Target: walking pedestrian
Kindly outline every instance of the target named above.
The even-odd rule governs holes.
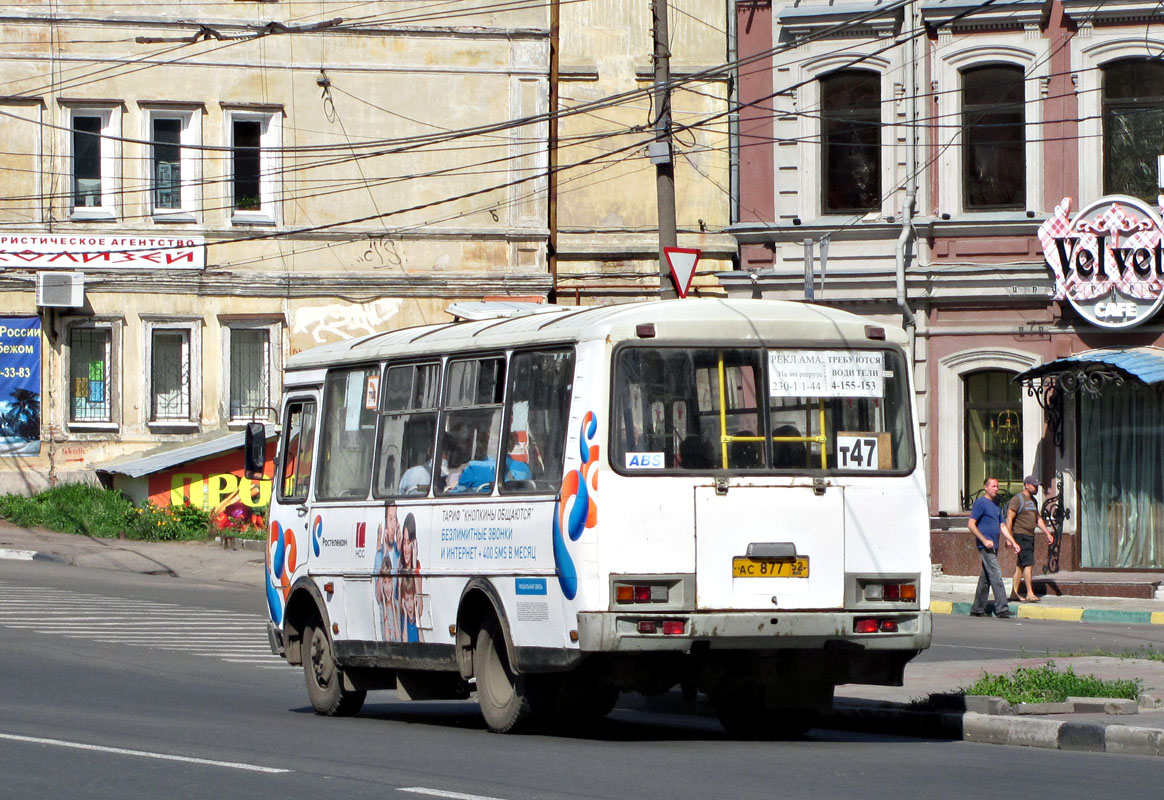
[[[1000,537],[1018,553],[1019,547],[1001,521],[1001,510],[996,501],[999,488],[998,478],[988,476],[983,486],[983,494],[973,504],[968,522],[969,529],[975,537],[977,550],[981,561],[981,569],[970,614],[979,617],[984,616],[986,603],[989,593],[993,591],[995,616],[1004,619],[1012,617],[997,557]]]
[[[1017,564],[1012,582],[1011,601],[1036,602],[1040,599],[1035,592],[1032,581],[1032,574],[1034,562],[1034,541],[1036,526],[1045,534],[1049,545],[1054,543],[1054,538],[1041,516],[1035,495],[1039,486],[1039,480],[1032,475],[1024,477],[1024,485],[1021,493],[1012,497],[1007,506],[1005,526],[1012,534],[1019,547]],[[1025,581],[1026,595],[1019,595],[1020,580]]]

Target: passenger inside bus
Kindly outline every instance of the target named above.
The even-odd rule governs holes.
[[[718,466],[713,445],[707,438],[693,434],[686,437],[680,445],[677,457],[677,465],[685,469],[710,469]]]
[[[807,449],[804,442],[779,441],[778,439],[802,436],[800,432],[794,425],[781,425],[773,431],[773,466],[777,468],[788,468],[805,467],[807,460]]]
[[[416,464],[408,468],[401,477],[398,488],[399,494],[408,495],[427,494],[431,480],[432,458],[432,450],[430,444],[423,463]]]
[[[734,468],[757,468],[762,466],[762,453],[759,442],[735,440],[729,444],[729,467]],[[754,437],[755,433],[748,430],[742,430],[733,435],[737,437]]]

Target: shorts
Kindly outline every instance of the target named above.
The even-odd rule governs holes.
[[[1034,534],[1023,534],[1015,533],[1014,538],[1020,548],[1017,559],[1017,563],[1019,567],[1033,567],[1035,562],[1034,555]]]

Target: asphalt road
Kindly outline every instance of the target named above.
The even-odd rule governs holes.
[[[261,598],[253,590],[26,562],[0,562],[0,796],[6,798],[335,798],[496,798],[507,800],[602,798],[829,798],[833,797],[978,798],[1017,792],[1056,797],[1159,797],[1161,768],[1159,759],[814,731],[803,741],[762,743],[730,741],[713,719],[617,710],[596,731],[584,736],[499,736],[487,733],[473,703],[398,703],[392,693],[373,694],[358,718],[329,720],[309,712],[300,673],[265,653]],[[1051,623],[981,626],[982,620],[936,619],[937,645],[926,657],[944,658],[946,649],[973,651],[976,656],[1054,642],[1053,650],[1078,648],[1080,641],[1124,642],[1136,636],[1117,627]]]

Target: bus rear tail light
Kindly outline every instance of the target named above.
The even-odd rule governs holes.
[[[654,620],[640,620],[637,624],[637,631],[641,634],[652,634],[656,633],[658,629],[658,623]]]
[[[874,618],[858,618],[854,620],[854,632],[858,634],[883,633],[894,633],[898,632],[898,622],[894,619],[886,618],[882,619]]]
[[[667,585],[653,584],[629,584],[617,583],[614,588],[616,602],[622,604],[667,602],[669,598],[669,593]]]
[[[904,602],[917,602],[917,588],[915,583],[869,583],[864,586],[864,596],[866,600],[873,601]]]
[[[685,620],[665,620],[663,623],[663,631],[664,635],[683,635],[685,632]]]

